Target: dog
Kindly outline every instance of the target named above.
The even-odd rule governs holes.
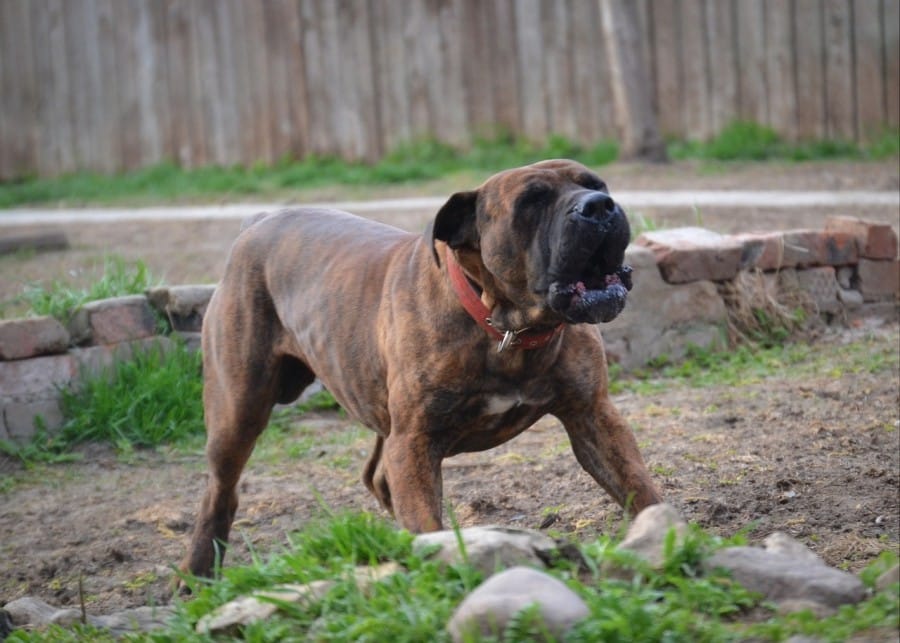
[[[474,190],[456,193],[442,206],[424,234],[412,234],[332,209],[298,208],[255,217],[238,236],[203,321],[202,338],[208,481],[182,571],[209,576],[218,550],[225,546],[238,503],[235,486],[275,403],[290,403],[318,377],[346,411],[378,435],[362,476],[366,487],[403,527],[415,533],[442,529],[442,459],[459,453],[486,450],[510,440],[547,413],[559,418],[568,434],[577,462],[620,504],[635,512],[661,501],[627,425],[608,397],[607,363],[598,323],[612,321],[622,310],[632,283],[630,268],[622,263],[631,232],[625,215],[599,176],[572,160],[550,160],[500,172]]]

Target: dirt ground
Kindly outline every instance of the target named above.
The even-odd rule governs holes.
[[[810,358],[827,360],[799,377],[772,376],[740,387],[720,386],[697,389],[674,383],[649,394],[620,393],[614,398],[633,428],[649,466],[664,494],[688,519],[724,536],[745,528],[754,542],[779,529],[800,539],[832,564],[856,571],[886,548],[898,548],[900,523],[900,374],[897,357],[900,329],[897,324],[867,320],[849,328],[832,329],[815,336]],[[78,577],[82,578],[88,611],[97,614],[168,599],[166,584],[181,554],[205,478],[201,452],[141,451],[123,458],[106,447],[85,448],[82,462],[24,470],[18,462],[0,455],[0,605],[21,596],[37,596],[55,605],[78,605]],[[461,455],[444,462],[445,493],[462,525],[498,523],[553,530],[582,539],[621,528],[622,513],[576,463],[560,424],[548,417],[506,445],[484,453]],[[264,435],[241,483],[241,503],[228,561],[248,560],[251,549],[264,556],[282,547],[286,534],[319,512],[321,501],[331,507],[380,511],[358,479],[373,437],[339,412],[306,415],[286,434]],[[64,252],[0,257],[0,302],[16,297],[25,283],[51,279],[80,279],[106,252],[143,260],[169,283],[215,282],[239,223],[227,221],[63,226],[74,247]],[[900,189],[897,161],[867,164],[825,163],[778,166],[740,166],[715,174],[690,164],[656,167],[617,165],[602,173],[614,188]],[[702,225],[723,231],[821,226],[826,214],[847,212],[826,208],[814,211],[764,209],[704,211]],[[398,218],[386,213],[374,216],[411,230],[421,230],[430,213],[414,213]],[[697,212],[644,212],[663,224],[696,223]],[[896,207],[853,213],[899,225]],[[860,365],[880,354],[891,366],[874,374]],[[28,228],[0,228],[0,236],[24,233]]]

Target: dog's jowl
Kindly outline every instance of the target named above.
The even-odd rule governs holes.
[[[631,284],[630,268],[622,263],[630,232],[624,213],[595,174],[573,161],[554,160],[500,172],[475,190],[452,194],[424,235],[415,235],[338,211],[297,207],[254,219],[237,238],[203,323],[204,404],[207,429],[208,481],[182,570],[208,576],[220,544],[225,545],[238,503],[235,486],[274,404],[291,402],[317,377],[349,413],[376,433],[375,444],[363,474],[364,484],[406,529],[417,532],[441,529],[442,494],[441,461],[454,454],[491,448],[517,435],[547,413],[558,418],[568,433],[577,461],[617,502],[637,511],[660,500],[628,427],[608,398],[606,359],[598,323],[613,320],[624,307]]]

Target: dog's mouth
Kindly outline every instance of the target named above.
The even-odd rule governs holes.
[[[547,298],[549,306],[556,312],[560,314],[570,323],[595,323],[611,321],[621,313],[625,306],[628,291],[632,288],[631,267],[623,263],[611,271],[590,269],[586,273],[572,281],[565,280],[552,282],[549,287]]]

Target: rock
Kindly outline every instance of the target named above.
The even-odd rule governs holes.
[[[201,330],[203,316],[216,286],[212,285],[184,285],[182,286],[168,286],[153,288],[147,291],[147,296],[151,304],[168,319],[174,331],[197,332]]]
[[[807,293],[816,306],[819,312],[835,312],[841,308],[838,299],[838,284],[835,277],[835,269],[830,266],[824,266],[802,270],[797,270],[796,274],[799,286],[802,291]]]
[[[803,612],[809,612],[819,619],[825,618],[836,613],[836,609],[829,607],[817,602],[803,599],[788,599],[778,603],[777,608],[777,612],[782,615]]]
[[[544,562],[557,548],[556,542],[544,535],[532,530],[498,526],[477,526],[463,529],[460,533],[469,563],[487,576],[502,568],[518,565],[545,566]],[[463,557],[460,551],[456,534],[452,529],[418,535],[413,542],[413,552],[421,554],[434,546],[440,547],[432,556],[448,564],[459,564],[463,562]]]
[[[12,360],[59,353],[64,352],[68,347],[70,338],[69,334],[59,321],[49,316],[15,319],[0,321],[0,360]]]
[[[774,532],[764,539],[763,543],[765,550],[771,553],[794,557],[812,564],[825,565],[824,561],[804,544],[788,535],[782,532]]]
[[[734,278],[741,266],[744,252],[744,243],[739,239],[719,234],[702,228],[687,227],[643,233],[635,240],[635,244],[649,248],[653,251],[661,274],[666,282],[676,284],[697,281],[720,281]]]
[[[866,593],[862,582],[853,575],[827,566],[818,561],[811,562],[808,558],[781,553],[777,553],[754,547],[730,547],[718,551],[703,563],[708,571],[718,568],[722,568],[732,573],[734,579],[748,590],[762,594],[765,598],[779,603],[788,600],[804,600],[819,603],[828,607],[838,607],[843,604],[860,602]]]
[[[46,399],[29,402],[14,402],[0,403],[0,424],[4,424],[6,433],[10,439],[22,444],[29,442],[37,432],[39,423],[46,431],[51,433],[60,429],[65,421],[60,406],[59,399]]]
[[[687,532],[688,526],[677,510],[669,504],[661,503],[646,508],[636,516],[618,549],[631,551],[655,568],[661,567],[664,562],[664,550],[665,542],[671,529],[675,530],[677,540],[682,540]],[[610,566],[604,568],[604,573],[612,575],[619,575],[619,571]]]
[[[894,566],[881,574],[877,579],[875,583],[875,590],[878,592],[883,592],[889,590],[892,586],[900,581],[900,565],[894,565]]]
[[[44,626],[54,624],[66,626],[81,622],[82,615],[80,610],[74,609],[62,609],[54,607],[37,598],[29,597],[23,597],[10,602],[3,606],[15,627],[31,626]]]
[[[860,257],[868,259],[893,259],[897,257],[898,247],[897,235],[890,224],[867,221],[856,217],[842,216],[831,216],[826,219],[825,231],[844,232],[854,237],[857,243]]]
[[[305,584],[284,584],[230,601],[200,619],[196,626],[197,633],[214,634],[234,634],[241,626],[267,619],[279,609],[278,603],[296,603],[308,599],[317,600],[324,596],[338,581],[332,580],[320,580]],[[400,570],[398,563],[390,562],[374,567],[358,567],[354,573],[354,579],[358,587],[364,590],[372,584]]]
[[[484,636],[500,635],[511,618],[524,609],[535,604],[549,634],[560,641],[574,624],[588,616],[589,610],[581,598],[560,581],[542,572],[525,567],[513,567],[491,577],[477,588],[459,605],[448,623],[447,628],[456,643],[467,640],[479,633]]]
[[[864,300],[862,294],[856,290],[850,289],[838,288],[837,297],[844,307],[850,309],[855,309],[860,307],[864,304]]]
[[[114,636],[123,636],[130,633],[141,632],[147,632],[166,627],[175,613],[175,608],[171,606],[145,606],[126,610],[108,615],[88,617],[89,624],[95,627],[109,630]]]
[[[89,302],[75,312],[69,324],[69,331],[73,341],[78,344],[106,345],[149,337],[157,333],[157,320],[146,297],[142,295],[132,295]]]
[[[867,302],[896,298],[900,298],[900,260],[878,260],[860,259],[857,265],[858,288]]]

